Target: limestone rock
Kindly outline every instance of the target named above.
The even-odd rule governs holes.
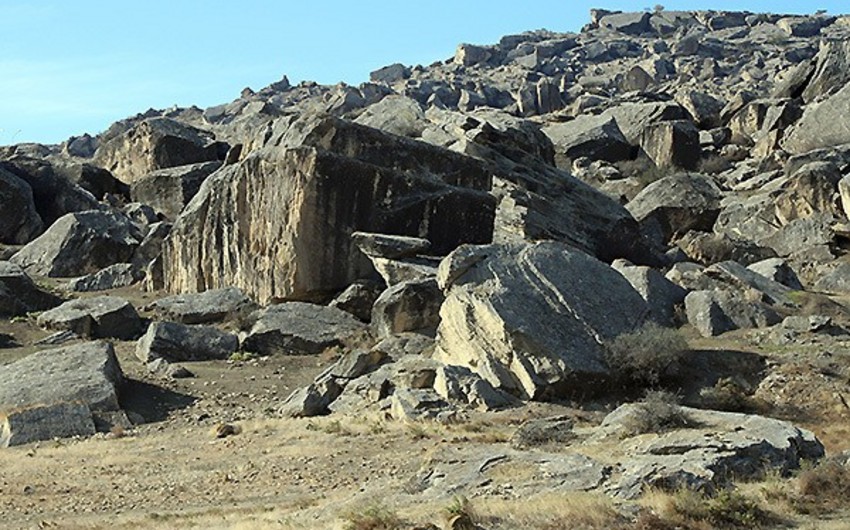
[[[782,147],[791,154],[801,154],[821,148],[836,146],[850,143],[850,124],[843,120],[834,119],[835,116],[842,116],[850,113],[850,82],[842,89],[822,102],[808,105],[802,117],[791,130],[787,132],[782,142]]]
[[[771,258],[748,265],[749,269],[767,278],[794,290],[802,290],[803,287],[797,275],[785,259],[779,258]]]
[[[6,411],[0,429],[0,447],[7,447],[20,445],[38,441],[79,436],[90,436],[95,434],[96,430],[91,411],[87,405],[79,402],[61,402],[47,405],[39,405]]]
[[[495,410],[513,405],[517,400],[511,396],[496,389],[488,382],[479,375],[466,367],[458,366],[442,366],[437,368],[433,387],[437,394],[449,402],[458,403],[483,411]]]
[[[845,39],[837,40],[828,39],[823,41],[815,61],[814,71],[810,75],[809,80],[801,94],[803,99],[807,103],[811,103],[817,100],[835,93],[842,89],[850,80],[850,41]]]
[[[353,316],[339,309],[300,302],[287,302],[282,304],[274,305],[260,311],[256,322],[241,344],[243,350],[266,355],[278,354],[291,355],[300,355],[317,354],[330,347],[341,345],[363,333],[366,329],[365,325]]]
[[[185,324],[201,324],[231,320],[247,314],[257,308],[256,304],[240,289],[232,287],[228,288],[210,290],[199,293],[195,293],[171,296],[156,301],[149,305],[146,309],[154,311],[159,319],[179,322]]]
[[[677,235],[681,235],[690,230],[710,231],[720,212],[721,191],[709,177],[697,174],[684,173],[662,178],[649,185],[625,206],[640,224],[644,231],[666,242]]]
[[[5,412],[44,404],[63,403],[83,403],[93,412],[119,411],[118,391],[123,381],[123,375],[111,344],[104,342],[92,342],[62,348],[40,351],[0,368],[0,411]]]
[[[389,133],[416,139],[421,136],[425,128],[425,114],[420,103],[408,97],[396,95],[391,95],[366,108],[353,122],[375,128]]]
[[[570,443],[578,437],[573,428],[575,423],[565,415],[546,418],[529,420],[523,423],[514,433],[511,437],[511,446],[517,449],[525,449],[552,444],[560,445]]]
[[[641,136],[640,145],[643,152],[659,167],[675,167],[685,169],[696,169],[701,156],[701,149],[698,130],[689,120],[663,122],[646,127]]]
[[[95,273],[72,280],[67,284],[67,289],[71,291],[84,292],[100,291],[129,286],[135,283],[141,279],[141,275],[133,265],[128,263],[122,263],[109,266]]]
[[[418,254],[426,252],[430,247],[430,243],[427,239],[413,237],[389,235],[390,234],[378,234],[362,232],[354,232],[351,236],[354,244],[366,255],[370,257],[374,257],[392,259],[396,259],[415,256]]]
[[[3,206],[0,212],[0,243],[21,244],[26,244],[36,237],[43,229],[43,223],[35,208],[32,191],[27,183],[15,175],[0,168],[0,202]]]
[[[239,348],[239,342],[237,337],[230,333],[223,332],[211,326],[188,326],[183,324],[168,322],[155,322],[150,325],[146,333],[138,341],[136,347],[136,355],[143,363],[148,363],[158,359],[164,359],[168,362],[198,361],[218,359],[226,359]]]
[[[10,317],[50,309],[62,303],[60,298],[37,287],[28,275],[19,266],[7,261],[0,261],[0,316]]]
[[[559,167],[569,167],[567,161],[574,160],[580,157],[588,157],[592,159],[614,162],[631,158],[632,148],[620,130],[614,118],[588,115],[578,117],[571,121],[552,124],[543,128],[543,132],[550,138],[555,147],[556,158],[559,162]]]
[[[174,220],[197,193],[204,180],[221,167],[221,161],[212,161],[158,170],[141,176],[132,183],[131,192],[132,200],[146,204],[163,214],[166,219]]]
[[[96,211],[88,211],[78,213],[68,214],[59,219],[43,234],[15,254],[11,260],[32,274],[54,277],[73,277],[96,272],[110,265],[129,261],[142,238],[138,229],[125,215]]]
[[[441,309],[436,358],[448,364],[469,366],[495,387],[525,398],[546,399],[573,392],[592,391],[595,382],[603,380],[608,374],[603,348],[604,342],[634,329],[649,315],[645,302],[621,275],[606,265],[583,253],[560,243],[547,243],[462,247],[445,260],[462,262],[454,266],[441,264],[441,270],[451,270],[453,274],[441,274],[441,285],[446,291],[446,300]]]
[[[378,284],[374,282],[364,281],[360,281],[352,284],[336,297],[329,305],[347,312],[364,322],[370,322],[374,304],[383,291],[383,288]]]
[[[685,299],[685,307],[689,323],[695,327],[704,337],[716,336],[731,330],[767,327],[775,324],[781,321],[781,317],[767,305],[757,301],[746,300],[742,296],[730,291],[693,291]]]
[[[56,330],[71,330],[83,337],[96,338],[108,338],[112,337],[127,340],[137,338],[142,331],[142,323],[136,311],[130,303],[118,297],[106,296],[73,300],[40,314],[37,320],[38,325],[47,329]]]
[[[156,170],[203,162],[222,160],[229,146],[220,142],[216,142],[212,134],[168,118],[158,117],[144,120],[118,135],[102,143],[95,154],[94,163],[109,170],[116,178],[127,184],[132,184],[140,177]]]
[[[644,266],[636,266],[623,260],[618,260],[611,264],[613,269],[623,275],[646,302],[655,320],[663,324],[674,323],[675,307],[683,303],[688,292],[666,278],[658,270]]]
[[[380,337],[403,332],[422,332],[426,334],[434,334],[439,323],[439,313],[444,297],[434,278],[424,280],[401,282],[390,287],[381,294],[373,306],[371,319],[372,327],[376,335]]]
[[[471,158],[337,119],[308,117],[289,126],[279,147],[255,151],[239,163],[225,167],[203,183],[201,190],[181,214],[163,248],[165,289],[172,291],[194,291],[235,284],[263,304],[276,299],[313,300],[344,288],[358,278],[367,277],[372,266],[351,241],[352,232],[366,231],[428,238],[435,253],[445,253],[465,242],[488,242],[492,236],[495,201],[485,190],[489,190],[491,177],[484,165]]]

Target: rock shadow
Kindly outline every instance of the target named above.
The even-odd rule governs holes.
[[[121,388],[120,403],[122,408],[129,413],[137,414],[143,418],[147,424],[166,420],[172,412],[190,407],[198,398],[146,382],[127,378]]]

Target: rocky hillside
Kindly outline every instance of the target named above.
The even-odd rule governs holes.
[[[240,421],[278,421],[304,430],[308,417],[329,416],[337,422],[389,421],[439,427],[528,415],[508,440],[455,440],[403,477],[406,494],[432,503],[461,494],[480,501],[593,491],[614,503],[604,529],[663,520],[664,511],[643,502],[656,491],[756,502],[733,490],[737,481],[789,476],[806,461],[828,460],[822,467],[850,482],[838,432],[849,432],[850,257],[850,16],[790,16],[717,11],[624,13],[595,10],[580,34],[539,31],[507,36],[494,45],[461,44],[451,59],[426,66],[388,65],[359,87],[281,81],[217,107],[152,110],[116,123],[99,135],[72,138],[60,146],[24,144],[0,148],[0,362],[0,445],[13,446],[109,431],[150,436],[149,423],[181,430],[190,416],[203,425],[220,421],[218,436],[241,435]],[[227,379],[245,369],[265,381],[306,360],[322,367],[288,383],[286,395],[254,393],[254,381]],[[457,506],[446,528],[518,528],[508,516],[476,517]],[[727,524],[679,510],[668,523],[690,528]],[[807,511],[790,509],[757,520],[804,524]],[[194,375],[206,387],[221,378],[237,398],[184,383]],[[165,410],[146,397],[159,392],[183,396]],[[542,402],[559,414],[533,419]],[[385,497],[404,511],[408,499]],[[311,516],[329,529],[328,513]],[[803,506],[785,492],[787,506]],[[528,529],[553,527],[526,521]]]

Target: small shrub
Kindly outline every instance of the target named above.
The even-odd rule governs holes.
[[[742,386],[730,378],[721,378],[713,387],[705,388],[700,391],[700,396],[703,406],[712,409],[733,412],[743,412],[751,410],[753,407],[752,398],[748,395]]]
[[[455,496],[452,501],[445,509],[446,518],[449,523],[450,528],[457,529],[468,529],[473,530],[477,525],[479,518],[471,506],[470,501],[464,496]]]
[[[655,432],[662,432],[693,425],[693,421],[689,416],[678,404],[678,399],[675,394],[664,391],[648,391],[642,401],[638,403],[634,413],[626,419],[624,425],[629,436]]]
[[[688,344],[679,331],[675,329],[662,327],[654,323],[648,323],[635,331],[622,335],[613,340],[607,347],[607,362],[613,370],[633,382],[653,386],[658,384],[663,374],[682,357],[683,353],[688,350]]]
[[[707,522],[714,528],[730,528],[737,529],[760,528],[775,522],[775,518],[767,511],[753,498],[732,490],[721,490],[715,497],[708,497],[702,494],[688,490],[680,490],[673,499],[673,509],[686,520]]]
[[[257,359],[261,356],[256,353],[248,351],[238,351],[230,354],[229,360],[233,362],[246,362]]]
[[[832,461],[825,461],[819,465],[801,472],[798,477],[797,497],[793,498],[791,504],[799,513],[821,513],[838,509],[845,507],[850,493],[850,469],[838,462]]]
[[[347,530],[400,530],[405,527],[405,522],[393,512],[380,505],[376,505],[365,508],[362,512],[352,512],[345,515],[346,524],[344,528]]]

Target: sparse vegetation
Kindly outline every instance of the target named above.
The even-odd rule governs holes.
[[[624,424],[629,435],[636,435],[655,432],[656,433],[693,425],[693,421],[685,411],[678,405],[678,397],[674,394],[664,391],[648,391],[642,401],[637,403],[634,413],[627,418]]]
[[[654,323],[648,323],[635,331],[620,336],[607,345],[607,361],[610,367],[626,379],[634,383],[652,386],[658,385],[663,375],[679,360],[688,348],[687,342],[677,329],[662,327]]]
[[[246,362],[258,359],[260,355],[256,353],[248,351],[238,351],[230,354],[229,360],[233,362]]]
[[[689,529],[699,530],[718,529],[752,529],[774,527],[779,521],[778,516],[766,509],[759,498],[731,489],[723,489],[712,496],[704,493],[685,488],[669,494],[663,493],[652,495],[650,502],[654,505],[651,512],[645,512],[639,519],[638,527],[646,530]]]
[[[625,516],[619,512],[613,500],[605,495],[593,493],[575,492],[566,494],[547,494],[534,497],[511,500],[488,498],[476,499],[476,513],[479,518],[479,524],[485,527],[496,526],[503,528],[552,530],[625,530],[633,527]]]
[[[712,409],[733,412],[743,412],[753,409],[753,401],[742,386],[731,378],[721,378],[713,387],[705,388],[700,391],[700,397],[702,402],[702,406]]]
[[[791,504],[799,513],[814,514],[824,513],[847,507],[847,498],[850,497],[850,468],[834,460],[827,460],[814,467],[801,471],[797,478],[797,489],[796,494],[792,499]]]
[[[349,512],[344,517],[346,523],[344,527],[347,530],[399,530],[406,528],[405,523],[396,513],[381,505],[374,505],[365,508],[362,512]]]

